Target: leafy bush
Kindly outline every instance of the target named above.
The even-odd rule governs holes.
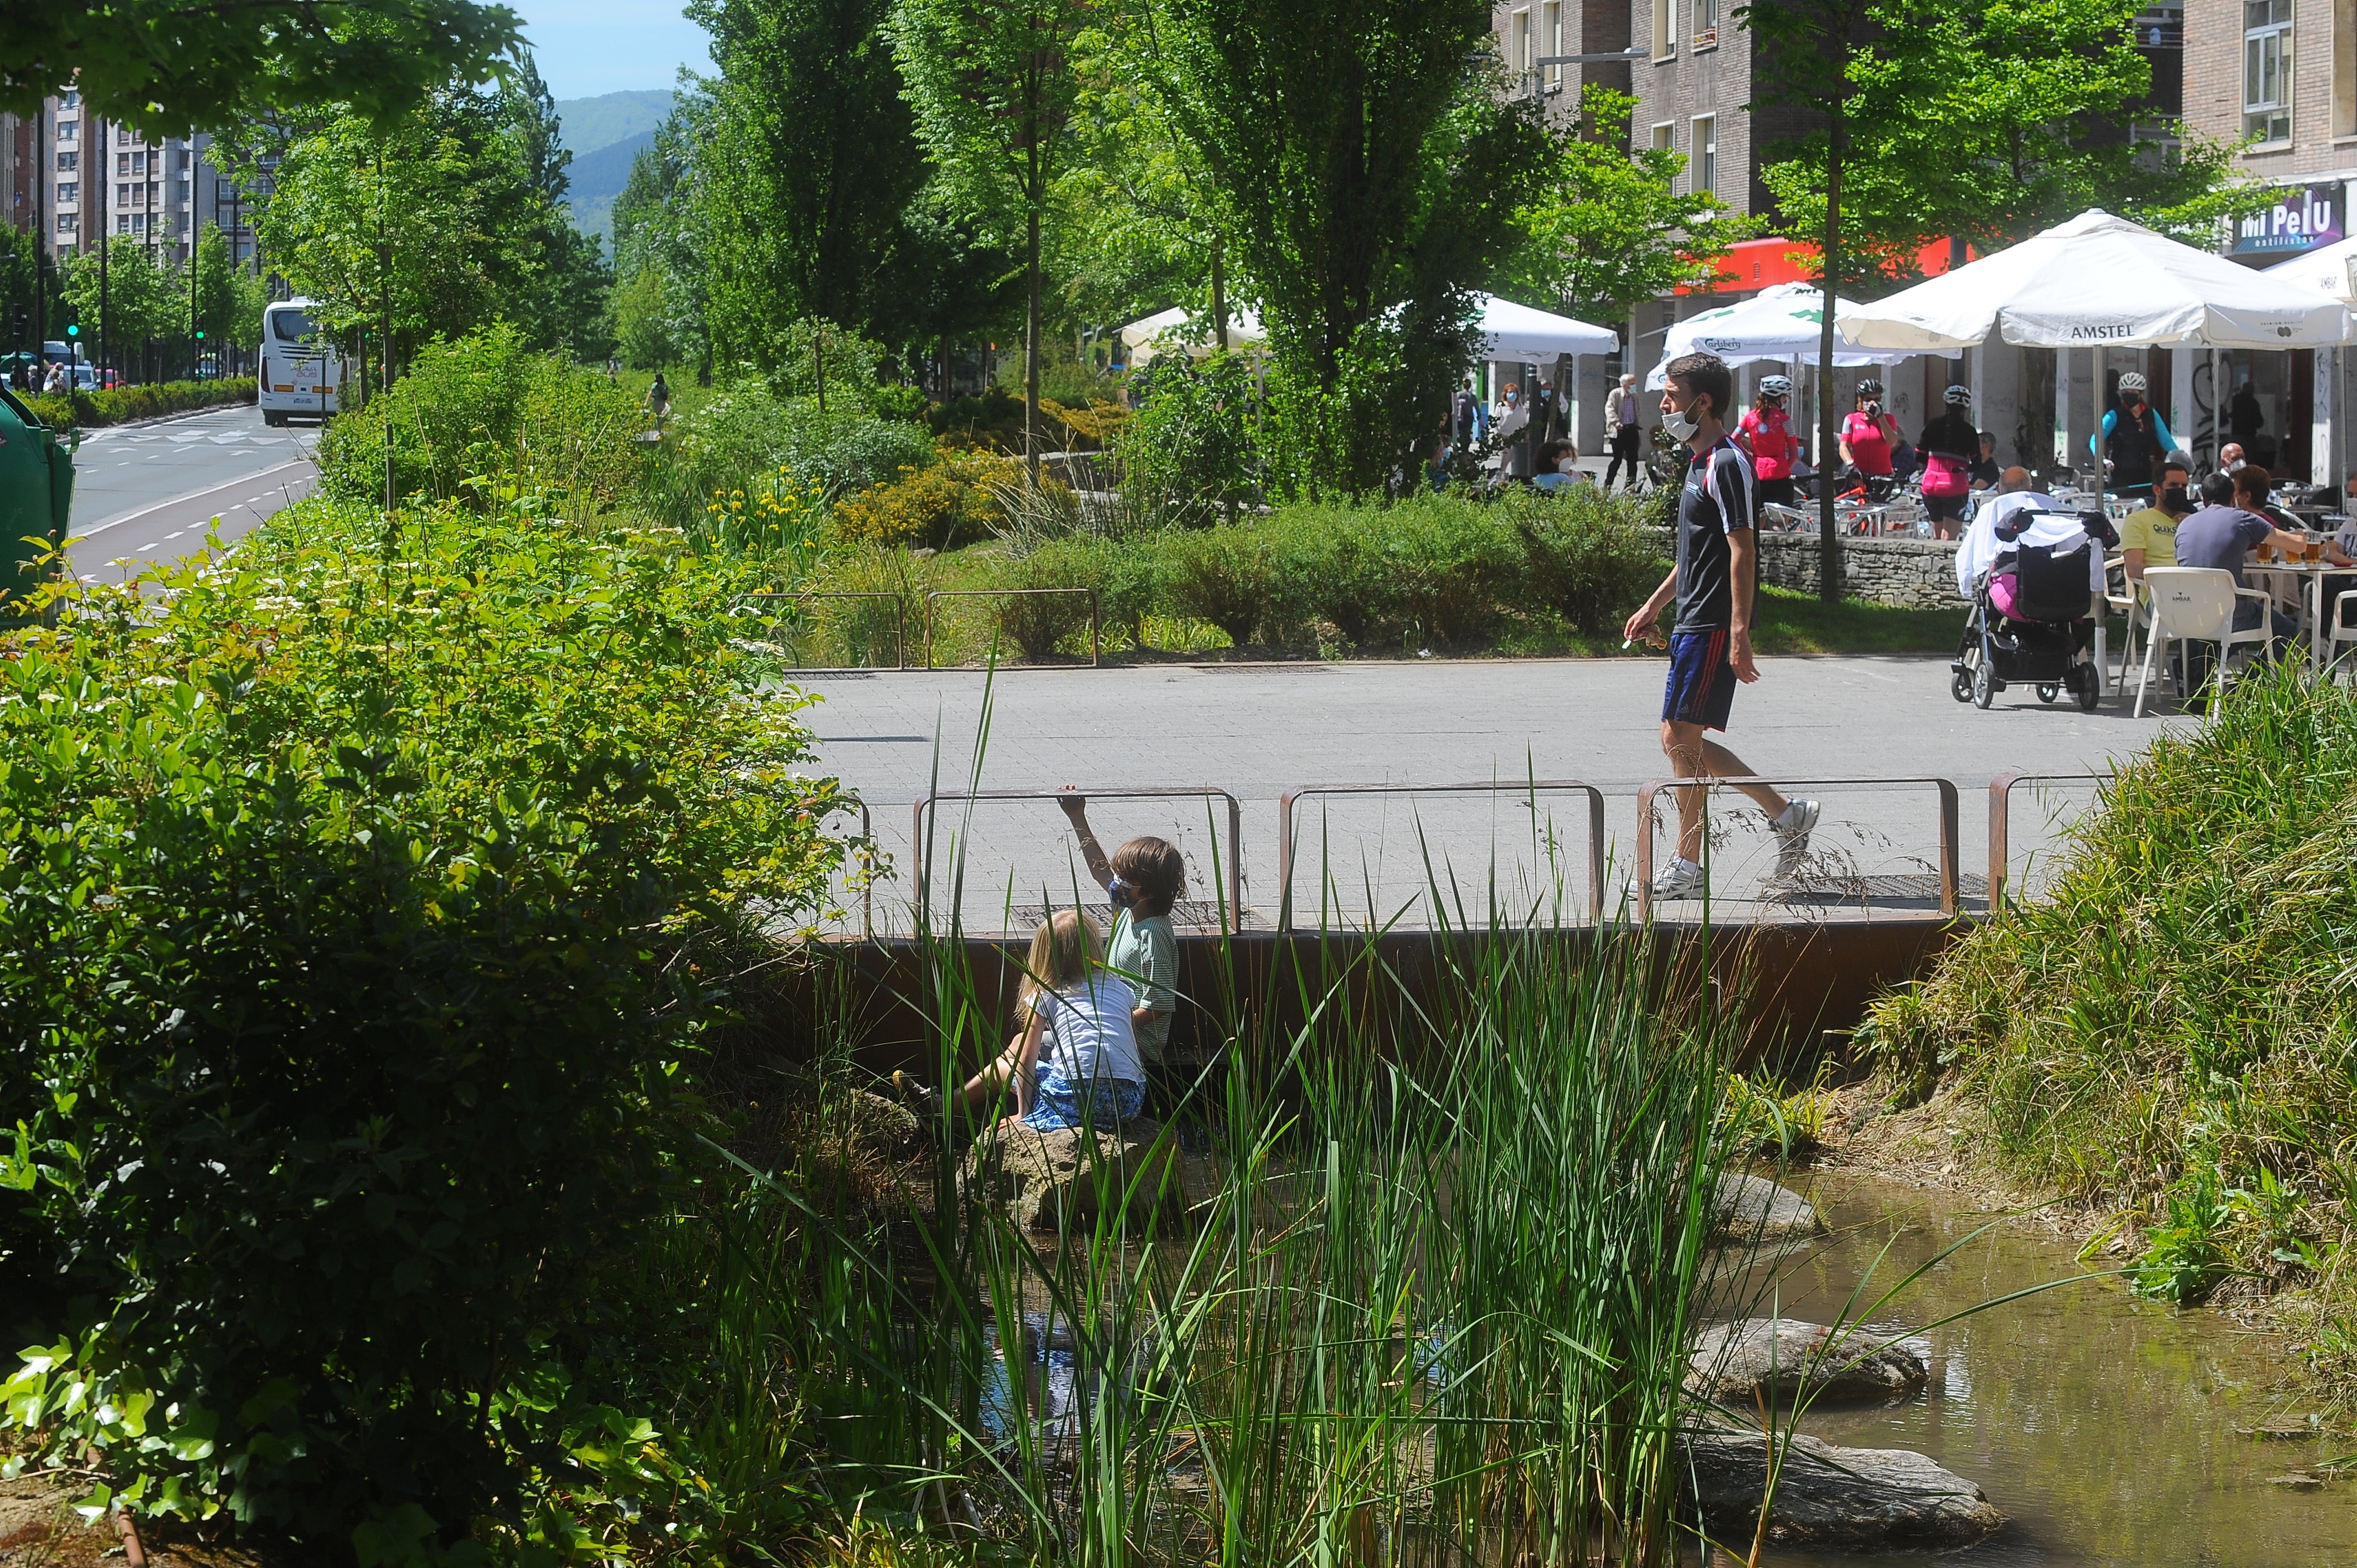
[[[1158,356],[1140,376],[1141,403],[1120,431],[1117,443],[1124,490],[1135,489],[1174,504],[1209,509],[1257,500],[1259,459],[1254,439],[1254,390],[1249,364],[1238,355],[1215,354],[1195,366],[1181,353]]]
[[[339,415],[321,435],[318,452],[324,484],[329,493],[353,500],[382,499],[386,425],[393,427],[395,489],[404,499],[488,500],[489,491],[467,481],[484,477],[506,479],[528,493],[551,493],[560,508],[611,506],[635,490],[645,461],[636,439],[647,422],[636,400],[601,374],[556,356],[532,352],[512,325],[501,323],[455,340],[438,338],[420,350],[405,377],[359,409]]]
[[[942,462],[928,466],[905,466],[898,478],[870,487],[840,501],[834,510],[834,530],[840,538],[856,543],[942,549],[989,536],[1001,511],[996,489],[1023,484],[1023,465],[1017,459],[975,450],[949,454]]]
[[[1179,613],[1214,624],[1238,647],[1250,643],[1265,620],[1272,622],[1281,585],[1278,559],[1268,536],[1256,527],[1223,526],[1167,535],[1160,547],[1159,578],[1170,603]]]
[[[676,527],[693,528],[713,501],[782,470],[798,492],[815,489],[828,503],[931,466],[937,455],[924,425],[875,417],[864,402],[832,398],[823,413],[813,397],[780,399],[759,381],[748,380],[676,424],[674,438],[649,478],[644,501],[654,519]]]
[[[188,381],[76,392],[70,397],[27,393],[22,400],[51,428],[62,430],[71,426],[100,427],[222,405],[255,403],[258,385],[253,377],[205,381]]]
[[[5,1421],[42,1457],[107,1475],[94,1506],[239,1518],[337,1542],[369,1563],[424,1560],[473,1526],[571,1551],[572,1531],[607,1527],[537,1502],[565,1475],[575,1496],[695,1494],[644,1424],[586,1402],[565,1348],[590,1312],[598,1260],[673,1191],[677,1120],[747,924],[813,912],[835,856],[818,830],[835,796],[793,770],[808,755],[795,696],[769,694],[724,615],[746,575],[636,539],[437,509],[388,534],[369,511],[320,499],[281,513],[227,560],[65,604],[58,628],[18,630],[0,668],[0,1095],[21,1121],[0,1174],[0,1291],[45,1337],[6,1388]]]
[[[1577,485],[1547,498],[1534,492],[1510,497],[1501,503],[1520,543],[1523,591],[1528,601],[1550,608],[1580,631],[1599,636],[1613,633],[1659,581],[1664,567],[1655,535],[1631,504],[1606,497],[1593,486]]]
[[[967,445],[993,446],[1008,452],[1020,451],[1023,423],[1023,403],[994,383],[978,395],[951,399],[932,405],[927,415],[928,425],[936,436],[955,436]]]

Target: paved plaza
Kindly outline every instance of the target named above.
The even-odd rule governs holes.
[[[1242,903],[1256,920],[1273,920],[1278,907],[1278,798],[1301,786],[1580,780],[1603,792],[1611,903],[1635,857],[1638,788],[1666,772],[1658,740],[1661,659],[1175,665],[975,672],[869,671],[809,677],[821,766],[862,795],[900,875],[877,894],[878,927],[906,927],[913,801],[939,793],[1216,787],[1240,798]],[[1952,701],[1944,659],[1848,657],[1763,659],[1761,681],[1739,693],[1727,745],[1772,780],[1943,778],[1959,787],[1960,869],[1976,880],[1986,867],[1988,783],[2005,772],[2073,775],[2106,769],[2184,718],[2135,718],[2116,693],[2093,714],[2014,688],[1986,713]],[[1586,908],[1587,807],[1579,796],[1508,790],[1496,795],[1308,798],[1297,812],[1296,918],[1315,921],[1321,882],[1344,918],[1426,918],[1416,898],[1435,871],[1474,909],[1492,888],[1524,907],[1563,886],[1576,913]],[[1080,873],[1062,815],[1046,801],[986,801],[950,807],[930,831],[933,908],[945,908],[948,865],[962,857],[967,922],[996,929],[1017,909],[1071,894]],[[1937,864],[1936,796],[1931,786],[1800,786],[1825,803],[1813,866],[1821,907],[1846,902],[1827,890],[1922,883]],[[1196,873],[1190,897],[1210,900],[1224,874],[1224,811],[1200,800],[1104,800],[1092,814],[1104,842],[1152,832],[1181,843]],[[1714,887],[1734,903],[1771,895],[1759,815],[1730,793],[1714,803]],[[2085,785],[2023,790],[2013,816],[2014,877],[2086,799]]]

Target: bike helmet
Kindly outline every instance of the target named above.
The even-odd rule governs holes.
[[[1950,384],[1944,391],[1944,401],[1948,405],[1960,407],[1970,405],[1972,399],[1970,390],[1965,386],[1959,384]]]
[[[2118,391],[2123,393],[2133,392],[2143,392],[2147,390],[2147,380],[2141,372],[2129,371],[2122,375],[2118,382]]]
[[[1787,397],[1791,392],[1791,382],[1788,377],[1781,375],[1770,375],[1763,378],[1759,384],[1759,391],[1761,395],[1780,399]]]
[[[1878,399],[1884,394],[1884,385],[1878,380],[1868,378],[1858,382],[1857,388],[1857,396],[1863,398]]]

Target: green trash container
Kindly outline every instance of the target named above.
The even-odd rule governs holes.
[[[37,586],[44,572],[35,564],[44,546],[59,546],[68,535],[74,477],[73,453],[81,440],[78,429],[62,439],[48,429],[16,395],[0,387],[0,601],[20,600]]]

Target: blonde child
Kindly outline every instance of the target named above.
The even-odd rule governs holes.
[[[1176,1002],[1177,949],[1169,914],[1186,885],[1185,860],[1176,846],[1158,837],[1144,836],[1125,841],[1108,858],[1087,822],[1084,795],[1065,792],[1057,799],[1073,826],[1085,864],[1116,911],[1105,966],[1135,989],[1138,997],[1132,1019],[1141,1060],[1149,1070],[1160,1068],[1166,1053]]]
[[[977,1072],[958,1090],[958,1106],[969,1112],[1014,1095],[1016,1111],[1001,1125],[1018,1121],[1037,1130],[1091,1125],[1110,1128],[1142,1111],[1146,1090],[1131,1020],[1135,993],[1099,961],[1100,939],[1094,924],[1077,911],[1063,909],[1039,924],[1031,942],[1015,1010],[1017,1032],[1001,1056]],[[937,1105],[931,1091],[915,1087],[904,1073],[894,1078],[904,1092],[931,1109]]]

